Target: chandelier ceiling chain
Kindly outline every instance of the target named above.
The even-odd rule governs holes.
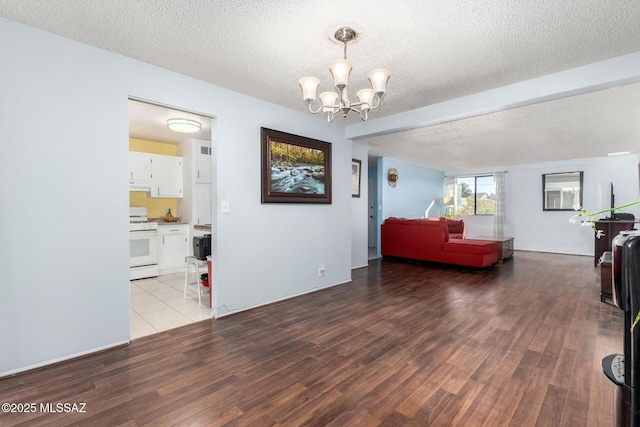
[[[299,81],[303,94],[303,99],[307,102],[309,111],[313,114],[321,112],[326,113],[328,122],[332,122],[335,116],[340,112],[344,118],[351,112],[358,114],[363,121],[367,121],[369,111],[377,109],[380,105],[383,96],[386,92],[386,87],[390,74],[387,69],[376,69],[370,72],[368,76],[372,88],[358,90],[357,95],[359,102],[349,102],[347,88],[349,84],[349,76],[352,69],[352,64],[347,58],[347,44],[357,38],[357,33],[349,27],[344,27],[337,30],[334,35],[336,40],[344,43],[344,59],[331,62],[329,68],[334,80],[334,86],[339,92],[322,92],[319,96],[322,103],[315,111],[312,105],[315,101],[320,80],[314,77],[303,77]]]
[[[346,60],[347,60],[347,45],[348,41],[346,39],[344,40],[343,41],[343,59]]]

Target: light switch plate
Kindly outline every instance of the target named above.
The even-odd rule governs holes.
[[[229,213],[230,211],[229,201],[221,201],[221,209],[222,213]]]

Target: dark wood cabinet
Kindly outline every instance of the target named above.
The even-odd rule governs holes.
[[[502,262],[506,259],[512,258],[514,253],[514,237],[502,236],[478,236],[476,237],[472,237],[471,240],[483,240],[496,242],[498,245],[499,253],[499,257],[498,261]]]
[[[598,239],[594,235],[595,244],[594,263],[594,267],[596,266],[602,255],[605,251],[612,251],[612,241],[621,231],[628,230],[634,227],[634,221],[628,221],[602,220],[595,222],[596,230],[602,230],[605,235]]]

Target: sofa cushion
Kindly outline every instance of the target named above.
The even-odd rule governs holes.
[[[437,219],[427,218],[417,219],[413,219],[393,217],[390,217],[385,220],[384,224],[390,224],[413,225],[430,225],[433,221],[437,221]]]
[[[441,217],[440,220],[442,220],[446,222],[448,229],[450,234],[460,234],[464,233],[465,226],[464,221],[464,220],[460,219]]]
[[[390,224],[413,224],[413,220],[405,218],[393,217],[388,217],[384,222],[385,224],[389,223]]]
[[[476,240],[462,239],[451,239],[443,244],[443,251],[454,253],[467,254],[477,254],[479,255],[486,254],[497,251],[498,247],[496,243],[494,242]]]

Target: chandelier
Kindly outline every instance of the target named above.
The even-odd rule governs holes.
[[[346,118],[348,114],[352,112],[358,114],[363,121],[367,121],[369,111],[377,109],[381,103],[382,97],[386,91],[386,87],[390,74],[387,69],[375,69],[369,73],[368,77],[372,87],[359,90],[357,94],[359,102],[349,102],[347,88],[349,84],[349,76],[352,69],[352,63],[347,58],[347,44],[356,39],[357,33],[349,27],[344,27],[337,30],[334,36],[336,40],[344,44],[344,59],[331,62],[329,68],[334,80],[334,85],[338,92],[323,92],[319,95],[322,105],[315,111],[312,105],[316,98],[317,91],[320,81],[314,77],[304,77],[299,80],[304,99],[307,103],[310,112],[316,114],[321,111],[327,114],[328,122],[332,122],[335,116],[339,113]]]

